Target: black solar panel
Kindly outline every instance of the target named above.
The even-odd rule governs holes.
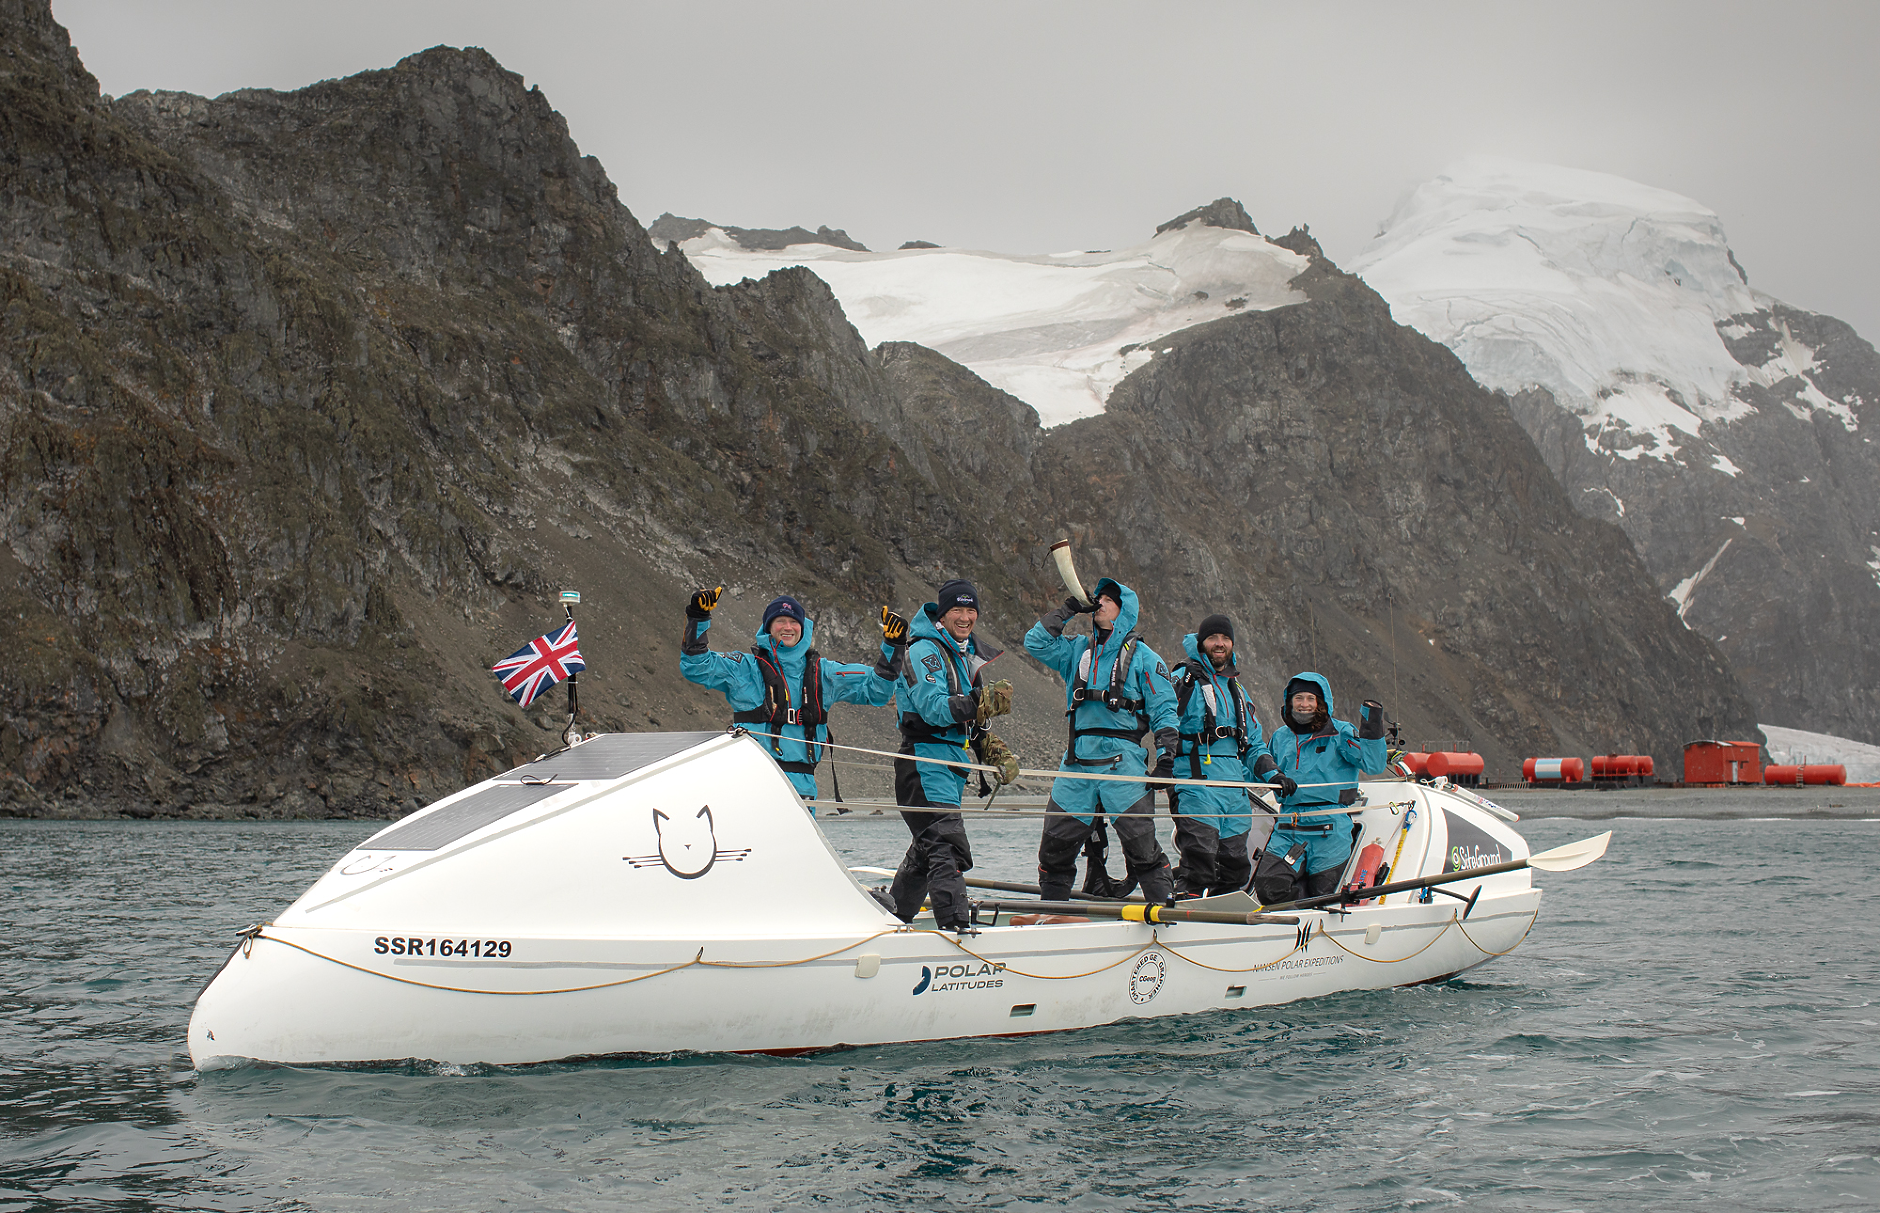
[[[436,850],[488,824],[573,786],[563,782],[493,786],[404,824],[393,827],[389,832],[362,845],[361,850],[400,850],[419,851]]]
[[[715,732],[700,732],[607,734],[596,737],[574,748],[548,756],[510,771],[503,778],[575,780],[608,780],[617,778],[725,734]]]

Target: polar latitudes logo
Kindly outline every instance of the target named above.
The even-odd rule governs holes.
[[[998,975],[1004,972],[1005,966],[1002,962],[983,962],[976,965],[969,963],[933,966],[922,966],[921,978],[912,991],[916,996],[928,991],[939,992],[1001,988],[1004,982]]]

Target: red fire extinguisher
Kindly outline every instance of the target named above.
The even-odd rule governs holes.
[[[1384,859],[1384,850],[1380,843],[1373,841],[1362,848],[1352,880],[1345,886],[1345,891],[1349,892],[1371,887],[1377,883],[1378,870]],[[1357,903],[1361,905],[1370,904],[1370,898]]]

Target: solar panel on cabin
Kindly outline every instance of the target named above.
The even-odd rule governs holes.
[[[582,744],[524,765],[508,773],[503,777],[572,780],[606,780],[615,779],[725,734],[715,731],[600,735]]]
[[[571,786],[563,782],[493,786],[404,824],[395,827],[386,834],[368,841],[359,849],[425,851],[439,849],[496,820],[530,806]]]

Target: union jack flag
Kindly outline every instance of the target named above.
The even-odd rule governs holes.
[[[526,708],[544,691],[571,675],[586,668],[579,651],[575,623],[572,619],[556,633],[538,638],[492,667],[492,672],[501,678],[504,688],[519,706]]]

